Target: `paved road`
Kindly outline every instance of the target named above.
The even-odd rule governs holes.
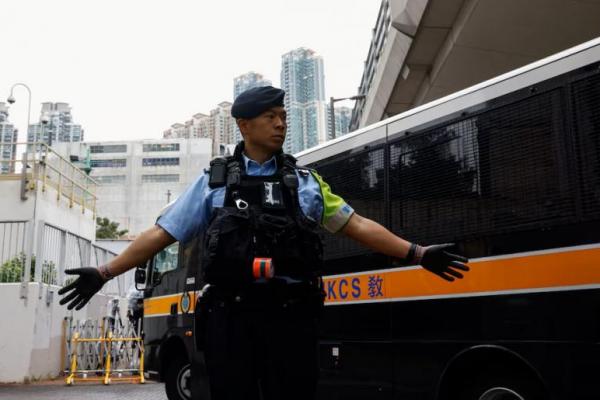
[[[0,400],[112,400],[116,399],[137,400],[167,400],[163,383],[149,382],[144,384],[124,383],[115,383],[107,386],[95,383],[77,383],[72,386],[67,386],[58,382],[47,384],[11,385],[0,386]]]

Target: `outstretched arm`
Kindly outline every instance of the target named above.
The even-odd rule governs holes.
[[[354,213],[341,231],[345,235],[373,250],[397,258],[402,259],[409,263],[421,265],[422,267],[448,281],[452,281],[456,278],[462,278],[463,274],[457,270],[469,271],[469,267],[464,264],[468,262],[467,258],[447,252],[454,244],[443,244],[423,247],[409,242],[397,236],[378,223]]]
[[[65,273],[71,275],[79,275],[76,280],[58,291],[59,295],[67,294],[58,302],[61,305],[69,303],[67,307],[70,310],[74,308],[78,310],[85,306],[92,296],[100,290],[106,281],[131,269],[141,264],[146,261],[162,249],[175,241],[173,237],[158,225],[154,225],[153,227],[144,232],[129,245],[126,250],[107,264],[101,266],[97,269],[92,267],[88,267],[65,270]]]
[[[107,270],[109,275],[116,276],[121,274],[141,264],[149,259],[161,250],[176,241],[168,232],[158,225],[155,225],[144,232],[139,236],[120,254],[107,264]],[[109,279],[109,276],[104,277]]]
[[[349,220],[341,232],[352,239],[377,252],[401,259],[406,259],[411,245],[411,243],[395,235],[377,222],[354,213]]]
[[[95,293],[97,293],[107,280],[139,265],[170,244],[177,240],[184,244],[194,236],[208,219],[208,206],[210,197],[207,174],[202,174],[178,199],[161,212],[161,215],[154,226],[142,233],[125,251],[105,265],[95,268],[81,268],[66,270],[65,273],[79,276],[74,282],[58,291],[59,295],[73,291],[60,300],[61,305],[68,303],[67,309],[81,309]]]

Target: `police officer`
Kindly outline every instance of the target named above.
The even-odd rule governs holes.
[[[450,244],[422,247],[396,236],[379,224],[357,214],[341,197],[337,196],[316,172],[296,165],[293,157],[281,152],[287,129],[283,90],[268,86],[249,90],[239,95],[231,109],[244,140],[237,146],[233,157],[212,160],[210,172],[201,175],[158,220],[154,226],[140,235],[127,249],[108,264],[100,267],[65,270],[67,274],[79,275],[77,280],[60,290],[59,294],[67,294],[59,303],[81,309],[106,281],[142,263],[174,241],[186,242],[198,235],[203,235],[202,269],[208,286],[204,294],[203,344],[213,400],[274,399],[311,399],[315,396],[318,373],[317,317],[323,302],[323,291],[320,285],[322,251],[317,228],[345,235],[376,251],[416,264],[449,281],[464,277],[460,271],[468,271],[466,258],[448,252]]]

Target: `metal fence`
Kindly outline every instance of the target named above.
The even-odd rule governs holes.
[[[129,287],[133,282],[131,278],[131,274],[123,274],[107,282],[104,286],[101,292],[110,295],[119,295],[124,297]],[[90,266],[98,267],[103,264],[105,264],[115,257],[115,253],[107,250],[96,245],[91,245],[91,257]]]
[[[113,310],[107,310],[110,315],[98,320],[75,320],[71,317],[64,317],[64,335],[63,372],[66,376],[66,384],[72,384],[76,381],[101,381],[106,384],[116,380],[131,380],[144,383],[143,366],[144,349],[141,328],[141,319],[134,319],[128,313],[128,318],[123,322],[118,306],[118,302],[113,302]]]
[[[21,282],[24,274],[24,266],[26,262],[26,243],[27,221],[6,221],[0,223],[0,283],[13,282]]]
[[[92,212],[92,217],[96,218],[96,190],[98,183],[80,168],[59,154],[45,143],[39,142],[1,142],[0,150],[7,150],[7,154],[11,155],[10,159],[0,159],[0,179],[22,179],[22,200],[27,199],[27,192],[35,190],[38,185],[44,193],[50,187],[56,191],[57,201],[64,199],[69,203],[69,207],[79,206],[83,214],[86,209]],[[22,154],[17,150],[25,150]]]
[[[75,276],[64,274],[65,269],[70,269],[84,267],[97,267],[110,261],[116,254],[94,244],[89,240],[47,223],[39,222],[36,249],[31,252],[31,258],[29,274],[31,282],[39,282],[53,285],[64,286],[73,280]],[[23,282],[25,278],[28,252],[28,237],[34,237],[28,229],[33,229],[30,222],[22,221],[0,221],[0,283]],[[103,288],[101,293],[112,295],[125,296],[128,288],[132,284],[130,274],[121,275],[110,281]]]

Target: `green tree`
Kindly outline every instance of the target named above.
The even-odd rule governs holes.
[[[98,217],[96,220],[96,239],[118,239],[129,232],[127,229],[121,230],[118,229],[119,223],[111,221],[107,218]]]

